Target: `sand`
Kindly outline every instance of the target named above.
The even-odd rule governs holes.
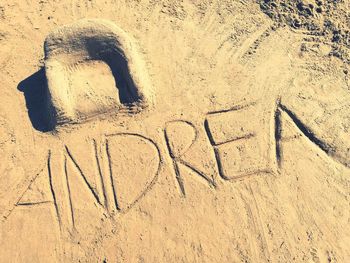
[[[15,0],[11,2],[0,2],[0,80],[1,92],[0,115],[0,262],[293,262],[350,262],[350,80],[349,1],[312,0],[294,1],[265,0],[217,1],[90,0],[38,1]]]

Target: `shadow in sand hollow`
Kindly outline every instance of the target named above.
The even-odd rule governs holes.
[[[17,89],[24,93],[27,108],[29,117],[32,124],[35,129],[42,132],[52,131],[54,127],[50,114],[51,110],[48,101],[48,93],[46,83],[45,71],[43,67],[41,69],[19,83]]]

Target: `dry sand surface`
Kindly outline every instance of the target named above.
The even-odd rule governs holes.
[[[0,262],[243,262],[247,263],[274,262],[350,262],[350,0],[167,0],[163,1],[147,0],[0,0],[0,155]]]

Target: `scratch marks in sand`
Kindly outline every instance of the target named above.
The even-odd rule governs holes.
[[[77,145],[65,146],[60,150],[51,150],[48,155],[46,167],[34,179],[14,207],[38,207],[42,205],[52,205],[61,232],[72,233],[84,224],[84,218],[93,214],[98,218],[105,213],[113,216],[119,213],[126,213],[144,197],[153,187],[157,181],[161,168],[162,160],[158,146],[153,140],[141,135],[133,133],[119,133],[106,136],[99,145],[95,139],[89,144],[92,158],[96,163],[87,162],[75,153]],[[84,152],[85,157],[89,154]]]
[[[179,120],[168,122],[164,131],[165,140],[179,187],[181,194],[186,196],[183,173],[180,166],[185,166],[197,174],[201,178],[205,180],[210,187],[216,188],[218,178],[228,181],[232,181],[256,174],[270,174],[276,172],[276,156],[275,152],[276,148],[273,133],[273,109],[265,109],[257,102],[252,102],[248,103],[241,103],[227,109],[212,111],[208,113],[202,127],[197,127],[189,121]],[[197,161],[196,155],[200,154]]]
[[[205,167],[209,160],[203,156],[200,160],[196,160],[196,151],[200,145],[199,134],[195,126],[191,123],[187,121],[181,120],[173,121],[167,123],[165,128],[164,133],[165,140],[170,157],[171,158],[177,181],[181,192],[184,197],[186,194],[183,178],[181,172],[180,165],[184,166],[193,171],[208,183],[208,185],[215,188],[216,186],[215,178],[215,174],[211,172],[207,176],[207,172],[202,172],[203,168],[198,168],[198,166]],[[201,151],[208,152],[205,148],[201,148]]]
[[[322,151],[331,157],[341,162],[342,160],[338,158],[333,147],[317,137],[299,118],[278,99],[275,104],[270,107],[263,106],[261,102],[241,103],[227,109],[209,112],[204,120],[203,127],[197,127],[189,121],[181,120],[167,122],[164,132],[165,141],[171,160],[176,179],[183,197],[186,193],[182,165],[188,168],[207,182],[209,186],[216,188],[219,177],[225,181],[233,181],[259,174],[274,174],[282,167],[283,157],[283,143],[286,131],[284,123],[286,118],[290,119],[302,136],[303,135]],[[215,167],[210,172],[198,167]],[[198,152],[202,154],[199,158],[202,163],[196,161]],[[202,134],[206,135],[206,139],[201,138]],[[208,152],[208,140],[210,147]]]
[[[345,167],[349,167],[349,159],[345,157],[343,153],[337,150],[336,146],[329,142],[323,138],[312,129],[311,126],[302,121],[302,118],[292,110],[284,104],[278,100],[276,105],[277,105],[275,113],[275,130],[276,152],[276,157],[279,167],[281,167],[284,156],[283,155],[283,143],[294,139],[303,137],[307,139],[310,143],[316,147],[315,149],[322,152],[335,161],[345,166]]]
[[[87,145],[87,153],[92,156],[90,161],[80,157],[82,150],[77,144],[63,146],[62,150],[52,150],[48,152],[46,168],[41,170],[31,182],[23,194],[19,197],[15,207],[39,207],[51,204],[54,211],[61,230],[74,230],[84,217],[96,212],[83,213],[87,209],[112,215],[126,213],[151,191],[158,179],[163,161],[158,144],[152,139],[140,134],[127,132],[104,135],[101,140],[93,139]],[[289,138],[285,121],[287,120],[294,125],[300,135],[306,138],[321,151],[342,163],[336,154],[333,147],[317,137],[315,133],[303,123],[297,115],[278,100],[274,106],[265,108],[259,102],[238,104],[225,110],[210,112],[206,115],[202,126],[186,120],[176,120],[167,122],[163,131],[164,144],[167,149],[173,171],[182,197],[186,196],[187,192],[186,185],[188,178],[198,180],[213,189],[217,189],[220,183],[231,182],[255,175],[276,173],[283,163],[283,142]]]
[[[158,178],[162,162],[159,149],[156,143],[152,140],[142,135],[131,133],[118,133],[116,134],[107,135],[106,146],[108,156],[110,177],[117,209],[122,212],[126,212],[130,209],[152,189]]]
[[[236,105],[226,110],[217,111],[208,113],[207,117],[204,122],[204,127],[214,152],[218,167],[218,171],[221,178],[225,180],[232,180],[260,173],[273,173],[275,169],[275,161],[273,157],[273,150],[274,140],[271,140],[271,130],[270,119],[272,110],[267,110],[263,108],[256,102],[251,103],[245,103]]]

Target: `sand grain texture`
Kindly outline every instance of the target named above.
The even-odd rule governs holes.
[[[118,1],[110,0],[16,1],[0,3],[0,80],[1,92],[0,115],[0,262],[309,262],[350,262],[350,103],[348,43],[350,7],[348,1],[308,0],[289,1],[267,0],[218,1],[212,0],[153,1],[149,0]]]

